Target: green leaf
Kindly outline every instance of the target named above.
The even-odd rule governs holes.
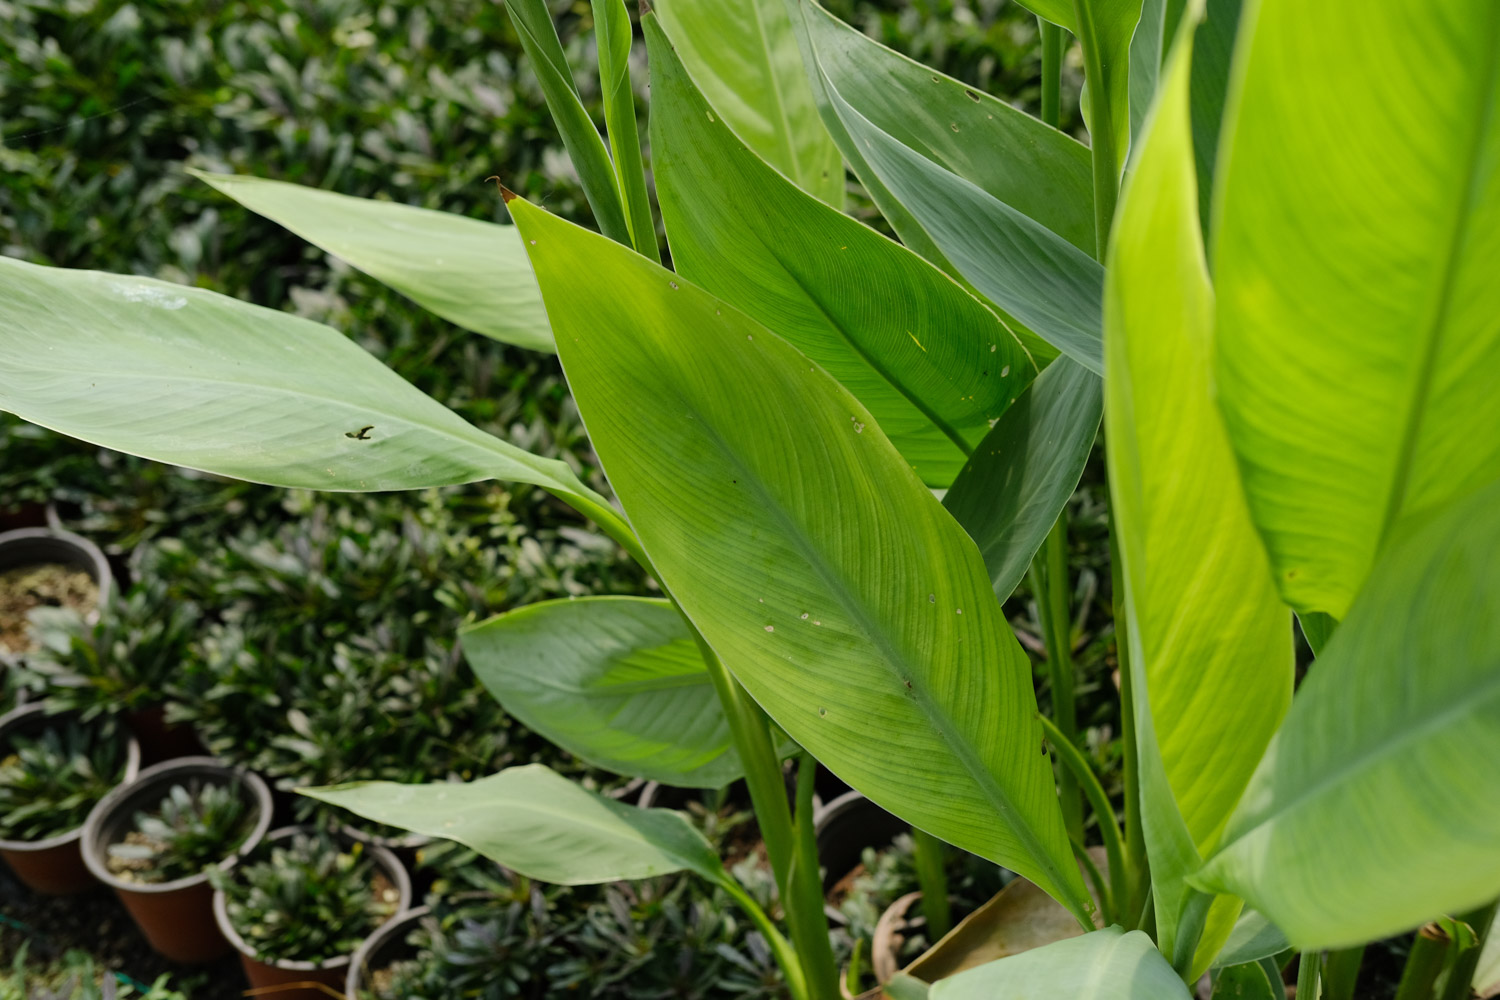
[[[235,478],[290,488],[349,491],[413,489],[498,478],[543,486],[597,521],[616,538],[630,538],[630,530],[602,497],[582,484],[564,462],[537,457],[477,429],[412,386],[331,327],[213,293],[153,279],[38,266],[0,256],[0,407],[36,424],[115,450]]]
[[[1242,912],[1222,950],[1212,963],[1214,969],[1256,961],[1281,953],[1290,947],[1284,934],[1262,914],[1252,909],[1247,909]]]
[[[1268,969],[1259,960],[1247,963],[1225,967],[1216,974],[1212,996],[1213,1000],[1285,1000],[1286,993],[1279,974],[1273,983]]]
[[[529,249],[558,338],[562,362],[597,450],[670,593],[728,667],[781,727],[834,772],[879,804],[937,836],[1028,875],[1084,918],[1087,897],[1069,849],[1037,720],[1030,666],[999,610],[978,552],[847,390],[795,349],[743,314],[681,278],[517,199],[509,203]]]
[[[801,189],[839,210],[844,199],[844,166],[839,150],[823,126],[783,0],[660,0],[654,7],[680,56],[711,106],[747,146]]]
[[[1012,594],[1079,481],[1098,432],[1102,410],[1102,382],[1097,376],[1065,357],[1054,362],[1031,383],[980,444],[944,496],[943,504],[979,546],[998,599],[1004,601]]]
[[[632,245],[630,230],[613,166],[603,139],[582,102],[555,27],[546,0],[504,0],[519,38],[541,86],[547,106],[559,131],[601,232],[624,245]]]
[[[199,179],[253,211],[276,222],[457,325],[505,343],[548,352],[553,350],[551,333],[522,244],[513,227],[385,201],[357,198],[309,187],[255,177],[190,171]]]
[[[632,247],[653,260],[661,261],[656,230],[646,186],[629,64],[634,32],[624,0],[591,0],[596,35],[600,81],[610,147]]]
[[[1040,17],[1074,32],[1076,25],[1076,13],[1073,0],[1018,0],[1019,4]]]
[[[1220,137],[1232,60],[1243,0],[1207,0],[1205,19],[1196,30],[1192,65],[1191,94],[1195,160],[1199,182],[1199,209],[1206,240],[1209,236],[1212,196]]]
[[[1139,666],[1146,685],[1136,701],[1147,704],[1167,789],[1146,796],[1142,808],[1163,817],[1146,825],[1162,949],[1171,955],[1184,898],[1181,880],[1195,866],[1198,854],[1213,846],[1291,700],[1294,666],[1290,615],[1277,596],[1261,544],[1246,508],[1232,451],[1214,401],[1212,379],[1213,295],[1203,255],[1194,169],[1188,90],[1192,31],[1202,5],[1193,4],[1185,16],[1113,228],[1106,291],[1106,346],[1105,415],[1112,503],[1123,562],[1132,669]],[[1181,843],[1172,813],[1178,814],[1191,844]]]
[[[1254,517],[1264,536],[1282,595],[1298,612],[1322,611],[1342,620],[1393,527],[1408,513],[1434,508],[1500,476],[1500,401],[1492,373],[1500,367],[1500,169],[1500,6],[1490,0],[1450,0],[1418,5],[1264,0],[1247,17],[1236,108],[1228,117],[1214,258],[1219,292],[1217,383]]]
[[[1482,997],[1490,997],[1500,994],[1500,934],[1495,933],[1493,928],[1483,945],[1472,983],[1475,992]]]
[[[726,877],[714,849],[680,812],[625,805],[574,784],[541,764],[509,768],[469,783],[441,782],[409,785],[382,781],[298,789],[301,794],[348,810],[365,819],[420,834],[455,841],[527,877],[556,884],[579,885],[645,878],[686,869],[714,882]]]
[[[1304,681],[1280,732],[1264,758],[1229,826],[1220,849],[1195,882],[1236,893],[1274,922],[1299,949],[1336,948],[1388,936],[1446,913],[1464,912],[1500,894],[1500,720],[1500,578],[1493,569],[1500,550],[1500,487],[1500,481],[1398,530],[1353,607]]]
[[[936,982],[930,990],[931,1000],[1031,1000],[1038,997],[1065,997],[1069,1000],[1191,1000],[1186,987],[1146,934],[1139,931],[1124,932],[1117,926],[1038,948],[992,962]]]
[[[476,676],[511,715],[552,742],[592,765],[677,786],[720,788],[743,774],[722,709],[695,643],[681,617],[668,601],[633,597],[596,597],[536,603],[487,620],[462,631],[462,649]]]
[[[1123,171],[1132,133],[1131,109],[1132,41],[1142,14],[1143,0],[1075,0],[1076,23],[1074,30],[1083,48],[1087,88],[1090,101],[1088,115],[1090,132],[1098,143],[1101,129],[1099,118],[1107,116],[1115,142],[1117,171]],[[1163,27],[1154,29],[1161,39],[1171,38]],[[1158,14],[1164,17],[1167,4],[1163,3]]]
[[[817,6],[804,3],[806,30],[816,51],[817,65],[842,98],[874,126],[944,169],[967,180],[1092,256],[1095,250],[1092,174],[1088,150],[1076,140],[1003,101],[979,91],[890,49]],[[861,144],[854,143],[835,117],[829,126],[852,164],[862,161]],[[870,193],[885,213],[890,193],[877,183]],[[891,219],[905,241],[908,229]],[[870,172],[856,168],[863,180]]]
[[[797,189],[742,145],[702,99],[653,15],[643,20],[653,69],[652,139],[657,187],[675,266],[680,274],[740,308],[799,348],[853,392],[928,486],[947,487],[975,447],[1036,374],[1035,364],[1017,339],[991,311],[935,267],[903,247]]]

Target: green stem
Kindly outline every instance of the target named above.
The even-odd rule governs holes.
[[[1130,919],[1143,911],[1150,883],[1149,868],[1142,821],[1139,753],[1134,715],[1134,696],[1129,663],[1128,620],[1125,612],[1123,568],[1112,517],[1109,539],[1117,668],[1120,676],[1125,828],[1125,859],[1128,893],[1126,903],[1120,907],[1120,913]]]
[[[1477,910],[1461,915],[1458,919],[1472,927],[1476,939],[1472,946],[1460,953],[1455,959],[1450,969],[1448,981],[1442,995],[1442,1000],[1468,1000],[1472,993],[1472,984],[1480,957],[1488,937],[1492,933],[1496,915],[1497,902],[1492,902]]]
[[[1132,911],[1127,908],[1129,901],[1128,864],[1124,842],[1111,805],[1096,775],[1081,751],[1062,732],[1054,723],[1042,716],[1041,721],[1045,733],[1067,771],[1075,776],[1093,808],[1104,843],[1109,871],[1110,891],[1105,900],[1106,919],[1112,922],[1127,917]]]
[[[1095,206],[1097,258],[1104,261],[1119,191],[1119,169],[1118,148],[1111,111],[1111,95],[1104,70],[1103,55],[1093,17],[1095,4],[1090,0],[1074,0],[1078,37],[1083,55],[1086,82],[1090,93],[1090,111],[1088,124],[1092,159]]]
[[[1070,841],[1070,845],[1075,858],[1083,868],[1087,877],[1099,899],[1103,901],[1104,924],[1107,926],[1116,922],[1111,912],[1111,891],[1093,858],[1082,844],[1076,841]]]
[[[1324,963],[1323,978],[1323,1000],[1352,1000],[1366,946],[1361,946],[1331,951],[1327,953]]]
[[[796,829],[795,854],[787,891],[784,897],[788,922],[793,935],[811,996],[820,1000],[836,1000],[840,997],[837,962],[834,956],[824,904],[813,817],[813,801],[817,763],[810,754],[802,753],[798,764],[795,823]]]
[[[1069,580],[1066,559],[1067,514],[1065,509],[1050,531],[1032,564],[1030,578],[1048,661],[1052,698],[1053,720],[1067,742],[1072,742],[1077,732],[1074,690],[1074,669],[1071,656],[1071,617]],[[1083,843],[1083,813],[1077,778],[1064,768],[1058,776],[1059,796],[1066,832],[1076,842]]]
[[[793,1000],[811,1000],[797,954],[766,913],[727,871],[719,884],[743,910],[765,939],[786,978],[786,983]]]
[[[1394,1000],[1431,1000],[1434,986],[1445,962],[1451,943],[1450,935],[1436,924],[1430,923],[1417,930]]]
[[[1042,50],[1041,57],[1041,121],[1056,129],[1060,121],[1060,83],[1063,28],[1044,19],[1038,18]]]
[[[1295,996],[1297,1000],[1318,1000],[1320,993],[1321,954],[1317,952],[1303,952],[1299,960],[1298,977]]]
[[[911,831],[915,849],[915,862],[919,886],[922,893],[922,909],[927,922],[928,940],[934,944],[951,930],[951,914],[945,868],[945,846],[943,842],[925,831],[912,827]]]

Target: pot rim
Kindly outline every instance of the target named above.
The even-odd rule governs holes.
[[[105,858],[109,845],[104,843],[104,825],[131,799],[152,784],[166,784],[178,772],[211,772],[224,779],[237,781],[242,789],[247,791],[257,809],[256,821],[243,843],[214,866],[226,871],[259,845],[269,830],[272,819],[273,803],[269,788],[260,776],[246,768],[230,765],[215,757],[199,755],[162,761],[143,770],[131,781],[122,783],[96,803],[80,829],[82,838],[80,847],[84,863],[94,877],[116,891],[145,895],[164,894],[191,888],[208,881],[208,867],[196,874],[163,883],[142,883],[123,879],[109,871]]]
[[[431,913],[431,907],[423,905],[395,916],[374,930],[351,955],[349,969],[345,984],[345,993],[348,1000],[357,1000],[364,978],[362,971],[372,955],[395,937]]]
[[[6,744],[11,733],[27,728],[34,718],[42,717],[64,719],[81,714],[76,711],[49,712],[46,701],[19,706],[0,716],[0,746]],[[84,822],[70,830],[52,837],[34,841],[17,841],[0,839],[0,851],[23,853],[38,853],[80,842],[83,830],[87,822],[87,816]],[[106,798],[117,789],[134,781],[139,771],[140,747],[136,739],[122,725],[121,732],[125,734],[126,746],[125,770],[121,780],[104,798]]]
[[[247,944],[229,919],[227,911],[227,899],[222,889],[215,889],[213,896],[213,911],[220,930],[236,951],[257,963],[288,971],[309,972],[335,970],[351,964],[352,952],[317,962],[298,960],[272,960],[263,958]],[[412,887],[409,874],[394,853],[381,845],[360,842],[395,886],[398,893],[397,909],[372,934],[390,923],[403,917],[409,912],[412,896]],[[272,831],[263,838],[262,844],[288,838],[296,834],[316,832],[316,828],[310,825],[290,825]],[[349,842],[359,842],[336,830],[333,835]]]
[[[86,618],[89,624],[97,621],[102,611],[109,602],[113,587],[113,573],[104,554],[95,543],[83,536],[63,529],[48,526],[16,529],[0,533],[0,549],[14,542],[36,539],[51,539],[78,549],[86,556],[93,568],[91,573],[98,590],[98,597],[95,609]]]

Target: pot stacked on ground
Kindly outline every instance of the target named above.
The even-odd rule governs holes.
[[[208,963],[231,950],[213,917],[211,871],[227,871],[256,848],[271,825],[272,799],[268,787],[257,775],[208,757],[188,757],[146,768],[133,783],[118,787],[97,804],[83,826],[81,847],[84,861],[95,878],[112,888],[154,949],[174,962]]]
[[[90,809],[116,786],[134,779],[139,768],[140,746],[115,722],[106,718],[84,722],[74,713],[49,715],[44,704],[20,707],[0,717],[0,847],[0,853],[19,879],[34,891],[57,895],[81,892],[96,884],[80,853],[81,829]]]
[[[281,1000],[325,1000],[327,994],[317,984],[337,989],[345,984],[352,952],[377,928],[409,910],[413,891],[408,873],[390,850],[338,833],[328,833],[312,827],[285,827],[269,834],[254,855],[232,871],[214,874],[213,912],[220,931],[236,950],[252,987],[297,987],[277,991]]]

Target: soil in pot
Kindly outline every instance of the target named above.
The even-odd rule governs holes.
[[[271,798],[264,782],[252,773],[224,766],[211,757],[177,759],[146,769],[136,781],[109,794],[90,815],[83,832],[82,849],[87,864],[96,877],[114,890],[154,949],[176,962],[195,964],[209,962],[228,953],[230,947],[213,918],[209,871],[227,868],[257,845],[270,826]]]
[[[74,715],[48,716],[42,706],[27,706],[0,718],[0,853],[21,880],[38,892],[59,894],[85,890],[94,883],[79,854],[80,829],[91,808],[117,785],[134,777],[139,761],[139,747],[114,720],[106,718],[84,722]]]
[[[60,607],[76,613],[80,619],[86,619],[98,606],[99,588],[91,574],[81,569],[57,563],[41,563],[21,566],[0,571],[0,649],[12,653],[32,652],[36,648],[29,624],[29,614],[39,607]]]
[[[251,858],[231,872],[214,872],[210,877],[218,888],[213,905],[221,929],[241,954],[243,967],[253,987],[319,983],[336,988],[343,986],[350,956],[373,931],[409,906],[411,891],[408,875],[388,849],[311,828],[288,828],[272,833]],[[314,1000],[324,995],[314,987],[277,993],[285,1000]]]

